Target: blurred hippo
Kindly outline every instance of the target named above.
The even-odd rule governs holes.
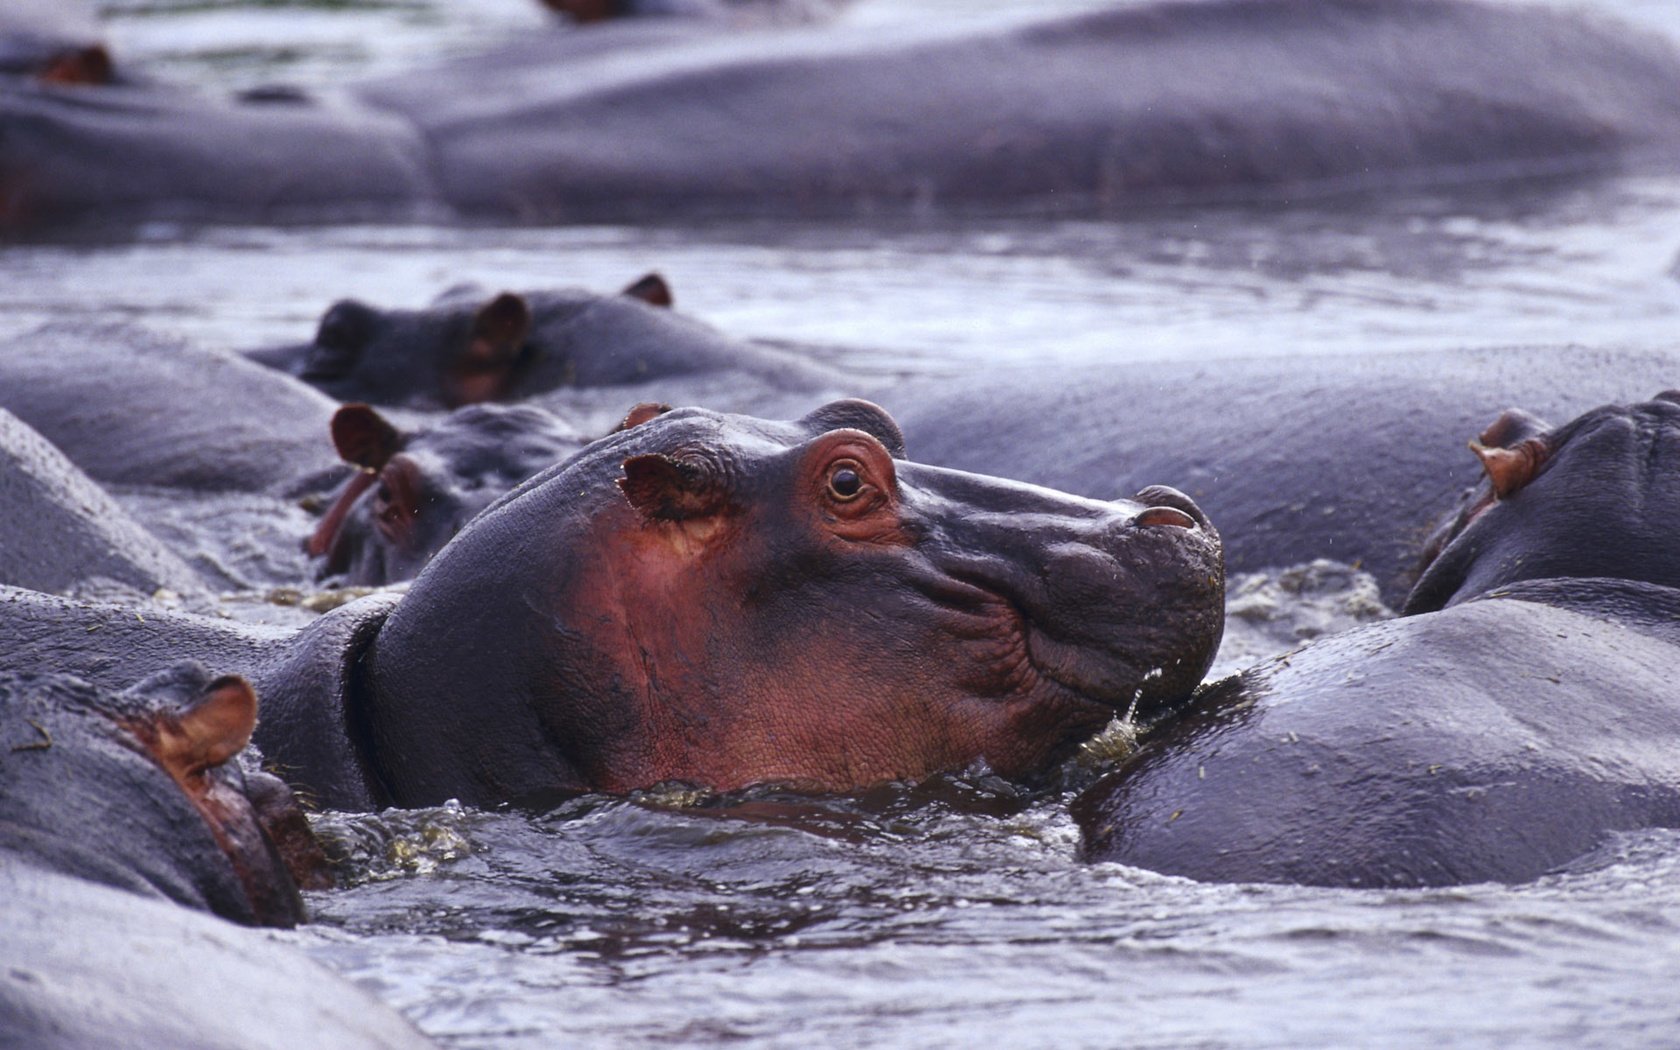
[[[1204,690],[1147,734],[1144,747],[1076,804],[1088,856],[1200,879],[1350,886],[1421,886],[1532,879],[1588,853],[1615,831],[1680,826],[1680,548],[1673,525],[1680,513],[1680,391],[1644,403],[1601,407],[1554,429],[1525,414],[1507,413],[1472,443],[1487,475],[1446,522],[1402,618],[1330,636]]]
[[[618,431],[522,484],[473,520],[401,596],[371,596],[334,611],[292,638],[180,616],[138,626],[123,615],[20,595],[0,603],[0,658],[25,666],[52,659],[87,675],[132,674],[168,653],[203,652],[252,676],[266,699],[258,743],[328,806],[425,805],[454,797],[474,806],[588,790],[625,791],[673,780],[721,790],[770,781],[836,791],[986,762],[1002,776],[1030,777],[1120,714],[1148,715],[1181,702],[1202,678],[1223,631],[1223,572],[1218,535],[1194,503],[1170,488],[1149,487],[1130,500],[1101,503],[1000,479],[907,462],[897,424],[870,402],[841,400],[791,423],[642,405]]]
[[[620,19],[673,18],[725,20],[733,26],[749,23],[785,24],[829,18],[845,5],[848,0],[541,0],[542,5],[579,25],[591,25]]]
[[[1441,435],[1475,433],[1508,402],[1527,404],[1546,416],[1571,417],[1587,405],[1624,399],[1670,385],[1680,370],[1680,355],[1561,347],[1455,350],[1434,353],[1352,354],[1297,358],[1210,359],[1122,364],[1046,362],[993,369],[967,378],[916,380],[877,395],[903,406],[896,415],[920,457],[962,469],[983,470],[1098,499],[1129,493],[1156,478],[1170,478],[1220,524],[1230,571],[1249,572],[1331,558],[1373,573],[1389,605],[1404,601],[1439,510],[1476,478],[1479,468]],[[1007,405],[1009,426],[998,426],[998,405]]]
[[[0,86],[0,226],[176,219],[262,221],[371,217],[524,221],[663,220],[719,214],[831,215],[1026,205],[1072,212],[1109,211],[1190,199],[1218,201],[1642,168],[1674,169],[1680,154],[1680,57],[1663,41],[1602,20],[1542,7],[1461,0],[1161,0],[1081,14],[981,19],[969,28],[826,25],[737,33],[720,21],[655,19],[532,36],[498,51],[320,96],[282,89],[226,101],[160,85],[66,86],[25,80]]]
[[[312,343],[250,352],[248,358],[294,375],[338,400],[417,408],[450,408],[483,402],[521,400],[558,389],[624,386],[698,375],[726,373],[756,376],[780,387],[805,390],[834,380],[830,373],[791,355],[729,338],[709,326],[671,311],[672,294],[666,281],[651,273],[612,297],[577,289],[490,295],[472,286],[453,289],[422,310],[381,310],[355,300],[337,302],[324,313]]]
[[[332,438],[342,458],[360,469],[341,488],[308,541],[307,553],[319,558],[317,576],[355,585],[379,585],[412,578],[469,520],[523,480],[579,451],[587,440],[561,418],[532,406],[476,405],[461,408],[418,432],[403,432],[365,404],[350,404],[339,409],[332,421]]]
[[[1117,209],[1184,199],[1215,200],[1654,166],[1672,170],[1680,151],[1680,54],[1655,36],[1570,12],[1470,0],[1206,0],[1129,4],[1089,13],[982,20],[973,28],[833,26],[752,34],[689,34],[640,51],[629,64],[619,48],[588,53],[594,31],[525,40],[503,52],[363,86],[357,96],[420,127],[432,149],[439,193],[464,215],[551,221],[627,220],[700,214],[826,214],[1030,204],[1066,210]]]
[[[134,521],[117,503],[38,434],[4,409],[0,409],[0,583],[61,593],[98,581],[112,581],[146,594],[165,589],[180,594],[203,590],[197,574]]]
[[[45,1050],[106,1046],[215,1046],[234,1050],[305,1045],[396,1048],[430,1046],[393,1011],[289,949],[222,922],[289,927],[305,918],[298,889],[331,886],[330,871],[292,794],[276,777],[260,771],[245,751],[257,714],[256,694],[241,677],[213,678],[198,665],[181,663],[119,694],[64,675],[0,674],[0,954],[8,962],[0,981],[0,1042]]]
[[[300,382],[230,354],[214,352],[132,326],[59,323],[0,342],[0,406],[43,435],[81,469],[98,482],[218,491],[285,492],[330,486],[344,472],[322,440],[337,404]]]
[[[93,226],[155,219],[277,221],[423,218],[439,207],[428,171],[428,150],[420,133],[407,120],[346,102],[314,99],[297,92],[277,92],[241,99],[210,98],[167,84],[117,82],[94,87],[39,78],[0,82],[0,231],[52,225]]]

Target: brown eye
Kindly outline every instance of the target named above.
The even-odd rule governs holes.
[[[828,486],[831,496],[840,501],[848,501],[857,497],[863,489],[863,480],[855,465],[849,462],[843,462],[833,466],[829,475]]]

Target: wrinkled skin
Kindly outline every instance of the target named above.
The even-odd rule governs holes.
[[[1222,529],[1230,572],[1251,572],[1300,564],[1322,556],[1358,566],[1376,577],[1386,603],[1399,608],[1416,580],[1419,560],[1440,512],[1482,473],[1462,445],[1510,403],[1524,404],[1543,416],[1568,419],[1586,404],[1617,401],[1673,385],[1680,357],[1568,347],[1314,356],[1310,366],[1277,358],[1222,359],[1126,364],[1087,363],[991,369],[969,377],[917,380],[885,392],[919,456],[931,462],[997,474],[1099,499],[1122,495],[1163,477],[1192,497]],[[996,426],[998,404],[1009,405],[1010,426]]]
[[[478,405],[459,409],[426,430],[403,433],[366,405],[347,405],[334,416],[333,435],[341,457],[361,470],[340,489],[308,543],[308,552],[319,557],[316,576],[354,585],[380,585],[412,578],[474,516],[520,482],[576,452],[586,441],[577,431],[556,416],[529,406]]]
[[[1169,489],[1149,489],[1137,501],[1093,502],[997,479],[906,463],[897,426],[876,406],[851,400],[784,424],[695,410],[632,412],[632,425],[526,484],[475,520],[425,571],[379,629],[364,659],[361,704],[378,781],[406,805],[455,797],[473,803],[560,791],[630,789],[673,780],[724,789],[768,781],[839,790],[984,762],[1008,777],[1035,773],[1130,706],[1147,713],[1182,698],[1200,680],[1221,635],[1223,577],[1217,536],[1193,503]]]
[[[0,768],[0,852],[70,875],[151,895],[247,924],[290,926],[305,918],[297,882],[317,888],[332,884],[326,863],[289,791],[270,775],[237,760],[255,725],[256,700],[249,684],[238,678],[211,679],[198,664],[186,664],[156,675],[127,692],[115,695],[68,676],[0,674],[0,700],[6,749]]]
[[[671,311],[671,291],[662,279],[652,273],[613,297],[576,289],[491,295],[470,287],[453,290],[422,310],[382,310],[351,299],[336,303],[324,313],[312,343],[251,352],[247,357],[298,377],[337,400],[417,408],[450,408],[483,402],[520,400],[562,388],[612,387],[707,373],[749,373],[795,388],[808,388],[826,377],[812,365],[770,349],[730,339],[709,326]]]
[[[1204,690],[1193,703],[1164,722],[1125,765],[1087,792],[1076,805],[1089,856],[1202,879],[1360,886],[1406,886],[1528,880],[1595,849],[1612,831],[1680,825],[1680,572],[1673,522],[1680,511],[1680,393],[1648,402],[1599,408],[1553,430],[1526,414],[1506,413],[1477,439],[1487,476],[1447,518],[1404,617],[1326,638]]]

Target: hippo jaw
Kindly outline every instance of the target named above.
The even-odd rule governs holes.
[[[370,660],[383,777],[404,805],[450,797],[480,803],[560,790],[629,790],[671,780],[722,790],[769,782],[843,791],[983,762],[1009,777],[1042,771],[1118,714],[1147,714],[1193,690],[1214,654],[1223,625],[1223,566],[1218,536],[1186,497],[1151,489],[1144,501],[1102,503],[1008,481],[894,460],[898,429],[880,409],[850,401],[786,425],[686,410],[658,415],[597,443],[479,516],[425,571],[381,631]]]

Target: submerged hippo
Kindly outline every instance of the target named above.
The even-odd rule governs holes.
[[[101,483],[244,492],[310,490],[327,487],[344,472],[322,440],[337,404],[302,383],[231,354],[214,352],[132,326],[59,323],[0,342],[0,405],[44,436],[82,470]]]
[[[52,592],[66,592],[95,581],[111,580],[149,595],[163,588],[181,595],[203,589],[197,574],[140,526],[103,491],[38,434],[4,409],[0,408],[0,583]]]
[[[0,1042],[45,1050],[106,1046],[211,1046],[242,1050],[304,1045],[393,1048],[431,1046],[390,1009],[286,947],[225,923],[291,926],[305,917],[297,886],[319,889],[332,884],[326,863],[290,790],[243,755],[258,709],[250,684],[236,677],[212,678],[196,665],[178,665],[120,694],[62,675],[0,674],[0,958]]]
[[[0,88],[0,224],[131,222],[152,216],[243,221],[360,216],[566,221],[687,217],[715,213],[822,214],[1024,205],[1070,211],[1109,210],[1189,198],[1214,200],[1645,167],[1672,169],[1680,157],[1680,55],[1655,37],[1559,10],[1464,0],[1165,0],[1076,15],[985,21],[969,29],[823,26],[749,33],[639,24],[540,35],[499,51],[366,84],[320,100],[285,90],[246,100],[205,99],[168,86],[71,87],[25,82]]]
[[[291,926],[305,917],[296,881],[315,888],[332,884],[327,866],[290,792],[274,777],[236,760],[254,731],[258,704],[250,684],[236,676],[212,679],[198,665],[186,664],[161,672],[120,695],[65,676],[0,674],[0,717],[6,748],[0,771],[4,818],[0,823],[0,854],[54,871],[161,898],[247,924]]]
[[[131,674],[167,653],[205,652],[253,677],[266,699],[258,743],[328,806],[422,805],[454,797],[475,805],[586,790],[622,791],[674,780],[722,790],[765,781],[839,790],[986,762],[1003,776],[1026,776],[1052,763],[1119,713],[1149,714],[1180,702],[1200,680],[1221,638],[1223,573],[1218,535],[1192,501],[1161,486],[1116,503],[1081,499],[1023,484],[907,462],[897,424],[872,403],[842,400],[791,423],[644,405],[619,430],[519,486],[467,525],[399,599],[377,595],[338,609],[293,638],[181,617],[139,625],[120,613],[17,595],[0,603],[0,658],[26,666],[48,659],[89,675]]]
[[[833,27],[768,34],[698,35],[641,52],[628,67],[617,50],[591,60],[573,33],[362,87],[361,99],[414,121],[432,146],[439,192],[464,214],[570,221],[702,213],[820,213],[1027,203],[1065,209],[1114,208],[1169,199],[1246,197],[1287,188],[1291,193],[1615,168],[1649,162],[1669,169],[1680,156],[1680,57],[1668,45],[1605,21],[1546,9],[1461,0],[1203,0],[1147,3],[952,31]]]
[[[1532,879],[1589,852],[1615,830],[1680,826],[1680,549],[1673,526],[1680,509],[1680,392],[1645,403],[1599,408],[1553,430],[1526,416],[1505,415],[1475,443],[1487,477],[1451,516],[1401,618],[1325,638],[1205,690],[1148,735],[1144,747],[1076,804],[1088,856],[1200,879],[1356,886],[1414,886]]]
[[[521,400],[561,388],[613,387],[711,373],[751,375],[785,388],[807,390],[833,380],[831,375],[792,355],[728,338],[714,328],[664,308],[673,302],[668,284],[651,273],[613,297],[576,289],[491,295],[470,287],[450,291],[422,310],[381,310],[355,300],[343,300],[325,311],[312,343],[248,352],[251,359],[294,375],[338,400],[421,408],[448,408],[484,402]]]
[[[1480,475],[1476,463],[1441,435],[1475,433],[1508,402],[1525,403],[1541,414],[1568,417],[1589,404],[1621,400],[1669,385],[1680,371],[1680,355],[1596,350],[1584,347],[1524,348],[1413,353],[1327,355],[1310,359],[1249,358],[1115,364],[1087,363],[1001,368],[966,378],[916,380],[879,396],[905,406],[896,415],[920,455],[933,462],[990,472],[1100,499],[1127,493],[1156,478],[1170,478],[1220,524],[1230,571],[1251,572],[1329,558],[1356,565],[1376,576],[1386,602],[1398,607],[1415,581],[1418,561],[1441,509]],[[1008,405],[1009,426],[997,426],[999,404]]]
[[[521,481],[578,451],[587,442],[575,429],[555,415],[531,406],[477,405],[459,409],[432,426],[410,434],[400,430],[367,405],[353,404],[340,408],[332,420],[332,438],[342,458],[359,469],[336,496],[307,542],[308,553],[319,558],[316,578],[332,577],[351,585],[377,585],[410,579],[472,518]]]

